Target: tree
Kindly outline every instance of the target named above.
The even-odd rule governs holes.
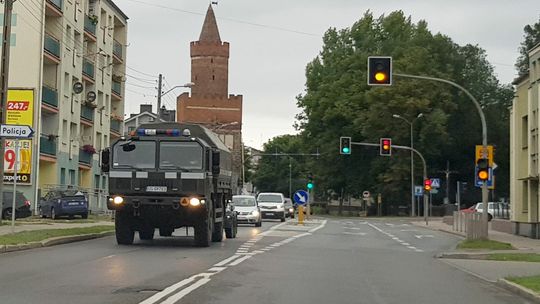
[[[528,51],[532,49],[535,46],[540,43],[540,18],[539,21],[532,25],[526,25],[524,28],[524,39],[521,43],[519,49],[520,54],[515,65],[517,69],[520,76],[528,73],[529,65],[529,60]]]

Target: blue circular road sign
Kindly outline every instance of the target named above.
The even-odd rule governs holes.
[[[298,205],[305,205],[308,203],[309,199],[309,194],[304,190],[298,190],[294,193],[293,198],[294,202]]]

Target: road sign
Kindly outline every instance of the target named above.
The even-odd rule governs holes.
[[[299,205],[304,205],[308,203],[309,199],[309,194],[304,190],[298,190],[294,193],[293,198],[294,202]]]
[[[363,195],[363,198],[367,198],[366,199],[370,197],[370,192],[368,191],[364,191],[362,195]]]
[[[481,145],[477,145],[476,148],[475,159],[475,163],[478,163],[478,160],[483,158],[487,158],[489,167],[493,167],[494,163],[494,151],[493,146],[489,145],[487,147],[487,151],[483,151],[483,146]]]
[[[30,126],[24,125],[0,125],[0,137],[19,138],[31,138],[33,135],[33,130]]]
[[[440,188],[440,179],[438,178],[432,178],[431,181],[431,187],[434,188]]]
[[[419,197],[423,196],[423,187],[418,185],[414,187],[414,190],[415,196]]]
[[[431,194],[438,194],[438,189],[436,188],[432,188],[430,191]]]

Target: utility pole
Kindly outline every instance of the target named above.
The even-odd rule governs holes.
[[[1,106],[0,121],[3,125],[7,120],[7,99],[9,84],[9,74],[10,52],[11,25],[12,21],[13,4],[16,0],[4,0],[4,14],[2,48],[1,60],[0,81],[2,86],[0,94],[1,94],[0,99]],[[4,162],[3,160],[5,152],[5,141],[3,137],[0,140],[1,147],[0,152],[2,156],[2,160],[0,166],[0,203],[3,203],[3,194],[4,174]],[[15,209],[11,211],[15,214]]]
[[[158,86],[157,105],[157,113],[158,121],[161,117],[161,108],[162,90],[162,81],[163,77],[162,74],[159,74],[158,82]]]
[[[458,171],[456,171],[450,170],[450,167],[449,160],[447,160],[447,165],[446,170],[441,170],[438,172],[446,174],[445,175],[446,181],[446,189],[445,202],[443,203],[450,203],[449,198],[450,198],[449,194],[450,186],[449,182],[450,176],[451,174],[458,173]]]

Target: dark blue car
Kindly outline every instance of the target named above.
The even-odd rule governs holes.
[[[88,216],[88,201],[86,197],[82,192],[74,190],[52,190],[40,200],[39,207],[42,218],[48,217],[56,219],[62,216],[67,216],[72,219],[75,216],[80,216],[85,220]]]

